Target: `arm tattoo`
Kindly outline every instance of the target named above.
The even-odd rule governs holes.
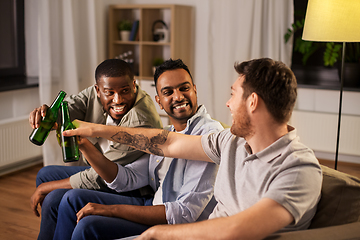
[[[165,130],[164,129],[161,133],[155,136],[150,138],[150,139],[142,134],[136,134],[132,135],[126,132],[122,131],[121,131],[117,133],[110,138],[114,140],[115,141],[121,143],[126,144],[142,151],[146,151],[147,150],[152,154],[160,156],[164,156],[164,154],[162,150],[157,146],[159,145],[163,145],[166,141],[168,137],[169,131]]]

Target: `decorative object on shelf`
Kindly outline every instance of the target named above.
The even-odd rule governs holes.
[[[157,67],[161,65],[164,61],[164,59],[162,58],[155,58],[154,57],[153,62],[152,71],[154,76],[156,70],[156,66]]]
[[[130,37],[130,41],[135,41],[136,39],[137,33],[138,35],[139,20],[135,20],[137,21],[134,21],[132,27]]]
[[[344,68],[346,48],[346,42],[360,42],[360,1],[356,0],[350,0],[346,1],[340,0],[309,0],[306,13],[302,38],[305,40],[325,42],[342,42],[342,59],[341,67],[339,109],[335,160],[335,169],[337,169],[339,146],[341,120],[342,100],[344,77]]]
[[[118,21],[117,27],[119,31],[120,35],[120,39],[123,41],[129,41],[130,39],[130,35],[132,27],[132,25],[130,21],[128,20],[123,20],[119,22]]]
[[[115,56],[115,59],[119,59],[123,60],[129,64],[134,71],[135,75],[136,75],[140,74],[136,71],[135,72],[134,65],[133,52],[131,51],[125,51],[127,52],[122,52],[124,53],[117,55],[119,56]]]
[[[129,62],[133,62],[133,57],[132,59],[133,55],[132,57],[133,52],[131,51],[128,51],[124,52],[115,57],[116,59],[120,59],[125,61],[126,62],[131,63]]]
[[[153,24],[152,26],[153,40],[157,42],[169,42],[169,31],[168,27],[164,21],[160,20],[156,20]],[[157,24],[161,24],[164,27],[160,28],[155,28]]]

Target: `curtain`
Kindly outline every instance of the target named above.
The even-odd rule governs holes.
[[[82,89],[95,83],[94,76],[94,72],[98,62],[98,54],[95,13],[96,6],[96,0],[39,0],[35,3],[38,5],[38,24],[37,28],[38,36],[38,50],[39,72],[39,92],[41,104],[45,104],[50,105],[60,90],[66,91],[67,95],[76,94]],[[61,151],[55,136],[55,131],[52,131],[43,146],[43,151],[44,165],[63,164]]]
[[[267,57],[282,61],[289,66],[291,62],[292,44],[285,44],[284,39],[284,35],[293,22],[293,1],[283,0],[228,0],[224,1],[212,0],[209,3],[207,51],[207,71],[204,78],[206,81],[198,82],[198,90],[207,89],[209,93],[201,98],[211,114],[216,119],[231,125],[231,118],[230,113],[225,104],[230,96],[230,87],[237,78],[237,74],[233,67],[235,62],[240,62],[256,58]]]

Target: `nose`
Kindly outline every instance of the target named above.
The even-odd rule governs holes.
[[[184,96],[182,92],[178,90],[175,90],[173,96],[173,97],[175,101],[179,101],[179,102],[183,100],[184,98]]]
[[[121,94],[115,93],[112,101],[117,104],[119,104],[123,101],[122,100]]]
[[[230,99],[226,102],[226,105],[229,109]]]

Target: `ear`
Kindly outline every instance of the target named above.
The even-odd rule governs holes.
[[[96,84],[95,83],[95,87],[97,94],[98,98],[100,98],[100,90],[98,85]]]
[[[194,83],[193,85],[195,93],[196,94],[197,94],[196,85]]]
[[[247,100],[248,102],[248,107],[250,111],[250,112],[254,112],[258,107],[259,102],[259,98],[258,93],[257,95],[254,91],[248,98]]]
[[[159,106],[162,111],[163,109],[163,107],[160,101],[160,99],[158,95],[157,96],[156,94],[155,99]]]
[[[137,91],[136,85],[136,81],[134,78],[133,83],[133,88],[135,94]]]

